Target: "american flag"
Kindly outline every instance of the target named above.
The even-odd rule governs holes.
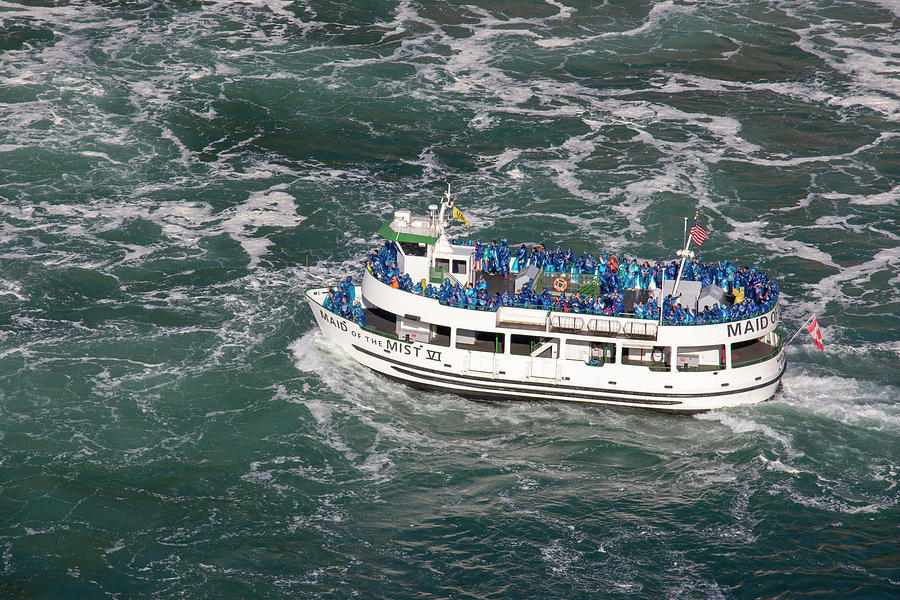
[[[709,236],[708,232],[695,220],[690,232],[690,237],[693,242],[699,247]]]

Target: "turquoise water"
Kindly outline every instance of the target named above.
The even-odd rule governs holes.
[[[900,213],[900,9],[891,1],[583,2],[267,2],[1,2],[0,16],[0,598],[900,598],[900,335]],[[553,404],[491,404],[406,389],[374,375],[325,343],[303,301],[303,290],[361,271],[360,259],[376,241],[375,231],[396,206],[422,211],[450,186],[473,227],[458,234],[669,258],[681,242],[683,219],[699,207],[710,235],[702,256],[761,266],[780,282],[787,334],[817,312],[827,346],[820,353],[805,333],[790,347],[783,389],[770,403],[689,417]]]

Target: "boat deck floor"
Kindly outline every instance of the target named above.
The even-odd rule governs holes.
[[[488,285],[488,296],[491,297],[498,292],[501,296],[504,292],[508,292],[512,296],[515,292],[515,274],[511,274],[508,278],[498,274],[488,274],[484,272],[480,273],[485,279]]]
[[[758,360],[770,355],[775,351],[776,347],[765,343],[755,339],[752,344],[736,348],[732,347],[732,364],[746,363]]]

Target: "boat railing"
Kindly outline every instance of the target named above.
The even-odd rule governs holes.
[[[600,293],[599,276],[594,274],[563,272],[548,271],[541,268],[534,279],[532,289],[539,290],[545,288],[559,292],[578,293],[585,297],[594,298]]]
[[[684,322],[676,323],[664,317],[660,320],[660,325],[667,326],[694,326],[711,325],[742,321],[767,314],[773,310],[776,302],[773,300],[770,305],[756,311],[748,312],[737,317],[721,318],[712,323],[696,322]],[[471,305],[465,301],[457,303],[434,298],[443,306],[488,312],[495,312],[503,306],[509,306],[537,310],[549,310],[541,305],[526,303],[511,303],[499,306],[483,305]],[[637,317],[633,312],[607,313],[589,308],[585,308],[578,310],[569,310],[573,314],[597,317],[611,317],[624,318],[639,322],[657,322],[657,318],[645,317]],[[599,278],[594,275],[547,272],[542,270],[535,276],[532,287],[533,291],[539,289],[540,276],[559,275],[594,279],[593,285],[598,285]],[[435,277],[439,271],[441,284],[447,276],[456,281],[443,267],[430,267],[429,278]],[[591,281],[584,284],[585,289],[591,285]],[[415,295],[422,295],[408,290],[408,293]],[[555,311],[556,306],[548,308]],[[436,282],[432,278],[432,283]],[[387,284],[379,279],[382,283]]]

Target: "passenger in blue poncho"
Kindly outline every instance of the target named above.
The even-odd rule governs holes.
[[[562,273],[566,271],[565,264],[564,256],[558,247],[553,259],[553,268],[554,272],[558,273]]]
[[[498,267],[499,273],[505,277],[509,277],[510,271],[510,263],[511,255],[507,240],[503,238],[498,249]]]
[[[341,317],[346,318],[351,318],[352,314],[351,307],[348,297],[345,295],[341,295],[340,303],[339,308],[339,313]]]
[[[352,302],[355,300],[355,288],[352,282],[352,275],[347,275],[344,280],[340,284],[340,288],[341,292],[347,295],[349,301]]]
[[[647,310],[648,318],[653,319],[659,319],[659,308],[656,302],[656,300],[651,298],[647,305]]]
[[[484,271],[490,273],[495,273],[498,271],[497,248],[496,241],[492,241],[489,245],[485,247],[483,255],[482,266]]]
[[[525,244],[522,244],[520,248],[517,250],[515,260],[513,264],[512,270],[515,272],[519,272],[525,268],[527,264],[528,256],[528,252]]]
[[[644,290],[649,290],[652,282],[651,271],[650,264],[646,260],[640,268],[639,267],[638,284],[639,289]]]
[[[337,300],[337,296],[338,289],[335,287],[330,287],[328,291],[327,295],[323,303],[323,308],[333,312],[337,312],[338,305]]]
[[[647,318],[646,308],[642,302],[638,302],[634,307],[634,316],[639,319],[643,319]]]
[[[353,303],[352,311],[352,315],[354,322],[365,328],[367,324],[365,313],[365,311],[358,300]]]

